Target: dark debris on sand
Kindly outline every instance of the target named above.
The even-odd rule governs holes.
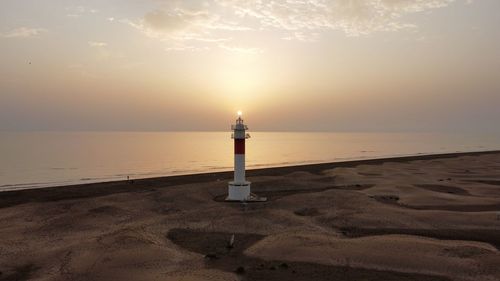
[[[3,270],[5,269],[0,270],[0,281],[19,281],[30,280],[32,275],[40,268],[32,264],[28,264],[14,268],[11,270]]]

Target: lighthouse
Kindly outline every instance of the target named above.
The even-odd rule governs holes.
[[[244,123],[242,116],[242,112],[238,110],[238,118],[235,125],[230,126],[233,132],[232,137],[234,140],[234,177],[233,181],[229,182],[228,189],[228,194],[226,201],[255,202],[267,202],[267,197],[260,197],[250,192],[250,188],[251,182],[245,180],[245,140],[251,136],[245,132],[249,129]]]
[[[250,191],[250,187],[251,183],[245,179],[245,140],[250,137],[245,131],[249,129],[244,123],[241,111],[238,111],[238,119],[236,120],[236,124],[232,125],[231,128],[233,132],[232,137],[234,140],[234,181],[229,182],[228,191],[228,196],[225,200],[232,201],[252,201],[252,197]]]

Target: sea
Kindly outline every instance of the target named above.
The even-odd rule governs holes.
[[[129,177],[133,179],[223,171],[230,171],[233,167],[233,145],[230,132],[0,132],[0,191],[47,187],[99,182],[123,180]],[[246,164],[248,169],[305,164],[428,154],[496,150],[500,150],[500,135],[425,133],[365,133],[337,132],[333,133],[313,132],[250,132],[251,137],[246,144]]]

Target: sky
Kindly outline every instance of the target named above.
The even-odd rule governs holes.
[[[500,15],[500,0],[288,0],[284,1],[244,0],[185,0],[85,0],[1,0],[0,5],[0,131],[50,131],[158,131],[227,130],[240,109],[252,131],[346,131],[423,132],[500,132]]]

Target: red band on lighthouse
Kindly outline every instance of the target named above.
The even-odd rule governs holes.
[[[245,154],[245,139],[235,139],[234,142],[234,153],[237,154]]]

